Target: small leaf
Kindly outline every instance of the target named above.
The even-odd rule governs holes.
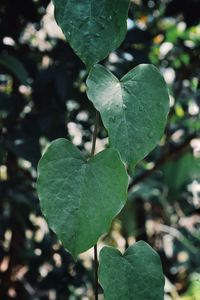
[[[105,300],[164,300],[164,278],[160,259],[158,255],[149,245],[142,241],[140,241],[127,249],[124,255],[123,255],[117,250],[111,247],[105,247],[100,251],[99,279],[104,291],[105,296]]]
[[[190,181],[199,179],[200,162],[200,158],[198,156],[196,157],[190,152],[183,154],[178,157],[175,158],[175,160],[168,161],[162,168],[163,173],[163,177],[168,187],[168,189],[171,201],[175,199],[179,196],[184,184],[188,183]],[[183,201],[181,205],[183,205]]]
[[[105,150],[95,156],[88,161],[86,161],[80,151],[69,141],[61,138],[51,143],[49,147],[39,163],[39,175],[37,184],[38,192],[41,203],[42,210],[48,221],[50,226],[55,232],[65,247],[71,252],[74,257],[93,246],[97,241],[100,235],[107,231],[114,216],[120,212],[126,200],[127,196],[128,177],[124,166],[120,159],[118,152],[112,149]]]
[[[0,54],[0,65],[4,67],[10,71],[22,84],[27,85],[27,81],[28,75],[27,71],[22,63],[17,59],[14,56],[2,54],[1,56]]]
[[[87,93],[89,98],[93,103],[96,109],[100,111],[104,125],[108,131],[110,140],[111,147],[116,148],[120,153],[124,161],[133,169],[138,161],[142,160],[156,145],[162,135],[164,130],[169,109],[169,100],[167,87],[163,78],[157,69],[152,65],[140,65],[130,71],[120,80],[119,80],[109,71],[104,67],[100,65],[96,65],[91,71],[87,81],[88,91]]]
[[[121,43],[125,37],[127,29],[127,20],[129,4],[130,0],[103,0],[99,1],[91,0],[53,0],[55,7],[55,15],[58,23],[72,48],[76,53],[89,68],[106,57],[109,53],[117,48]]]

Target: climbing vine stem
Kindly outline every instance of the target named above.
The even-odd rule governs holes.
[[[94,288],[95,300],[98,300],[98,258],[97,243],[94,247]],[[99,113],[100,112],[96,111],[95,124],[93,135],[92,142],[91,157],[94,156],[95,153],[96,141],[99,129]]]
[[[99,113],[100,112],[96,111],[95,124],[94,132],[93,133],[92,144],[91,157],[94,156],[95,153],[96,141],[99,129]]]

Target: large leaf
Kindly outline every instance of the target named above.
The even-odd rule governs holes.
[[[120,159],[118,152],[113,149],[105,150],[87,161],[76,147],[70,142],[65,139],[59,139],[51,143],[51,144],[39,163],[39,176],[37,184],[38,192],[41,203],[42,210],[48,221],[50,226],[56,233],[63,244],[72,254],[75,258],[80,253],[92,247],[97,241],[100,235],[107,231],[114,216],[120,212],[126,200],[127,194],[128,177],[124,166]]]
[[[129,4],[130,0],[103,0],[99,1],[93,0],[53,0],[55,7],[55,13],[56,19],[71,46],[76,53],[88,67],[90,67],[104,58],[112,51],[116,49],[120,45],[124,38],[127,30],[127,19]]]
[[[142,241],[140,241],[127,249],[124,255],[116,249],[109,247],[104,247],[100,253],[100,258],[99,279],[104,291],[105,297],[106,300],[164,300],[164,278],[160,259],[158,255],[149,245]]]
[[[163,78],[157,69],[152,65],[140,65],[130,71],[120,80],[119,80],[109,71],[104,67],[100,65],[96,65],[91,71],[87,81],[88,91],[87,93],[89,98],[93,103],[96,108],[101,114],[103,122],[108,131],[110,140],[110,145],[119,151],[123,160],[129,164],[133,170],[135,164],[146,156],[156,145],[163,133],[169,108],[169,101],[167,88]]]

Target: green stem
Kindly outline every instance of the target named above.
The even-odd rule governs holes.
[[[98,133],[99,127],[99,113],[100,112],[96,111],[95,124],[95,126],[93,134],[92,144],[91,157],[94,156],[96,144],[96,141]]]
[[[97,249],[97,245],[95,245],[94,248],[94,282],[95,290],[94,292],[95,296],[95,300],[98,300],[98,258]],[[96,111],[95,124],[94,132],[93,133],[92,144],[91,157],[93,157],[95,152],[96,142],[97,137],[99,128],[99,113],[100,112]]]
[[[95,300],[98,300],[98,260],[97,247],[97,243],[94,247],[94,268],[95,284]]]

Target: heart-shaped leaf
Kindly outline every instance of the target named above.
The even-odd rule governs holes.
[[[93,103],[96,109],[100,111],[104,125],[108,131],[110,140],[111,147],[116,148],[120,153],[123,160],[133,169],[137,162],[144,158],[156,145],[162,135],[164,130],[169,109],[169,100],[167,87],[163,78],[157,68],[152,65],[140,65],[130,71],[120,80],[119,80],[109,71],[104,67],[100,65],[96,65],[91,71],[87,81],[88,91],[87,93],[89,98]]]
[[[100,235],[107,231],[114,216],[120,212],[126,200],[127,195],[128,177],[124,166],[120,159],[118,152],[113,149],[108,149],[103,151],[87,161],[76,147],[72,143],[65,139],[59,139],[51,143],[46,152],[40,161],[38,167],[39,175],[37,185],[39,197],[41,204],[42,210],[48,221],[50,226],[55,232],[66,248],[71,252],[74,257],[93,246],[97,241]]]
[[[129,4],[130,0],[103,0],[99,1],[93,0],[53,0],[55,7],[55,16],[59,26],[60,26],[71,46],[76,53],[89,68],[106,57],[109,53],[117,48],[121,43],[126,35],[127,27],[127,19]]]
[[[123,256],[118,250],[111,247],[105,247],[100,251],[100,256],[99,279],[104,291],[105,296],[105,300],[164,300],[164,278],[160,259],[158,255],[149,245],[142,241],[140,241],[127,249]]]

